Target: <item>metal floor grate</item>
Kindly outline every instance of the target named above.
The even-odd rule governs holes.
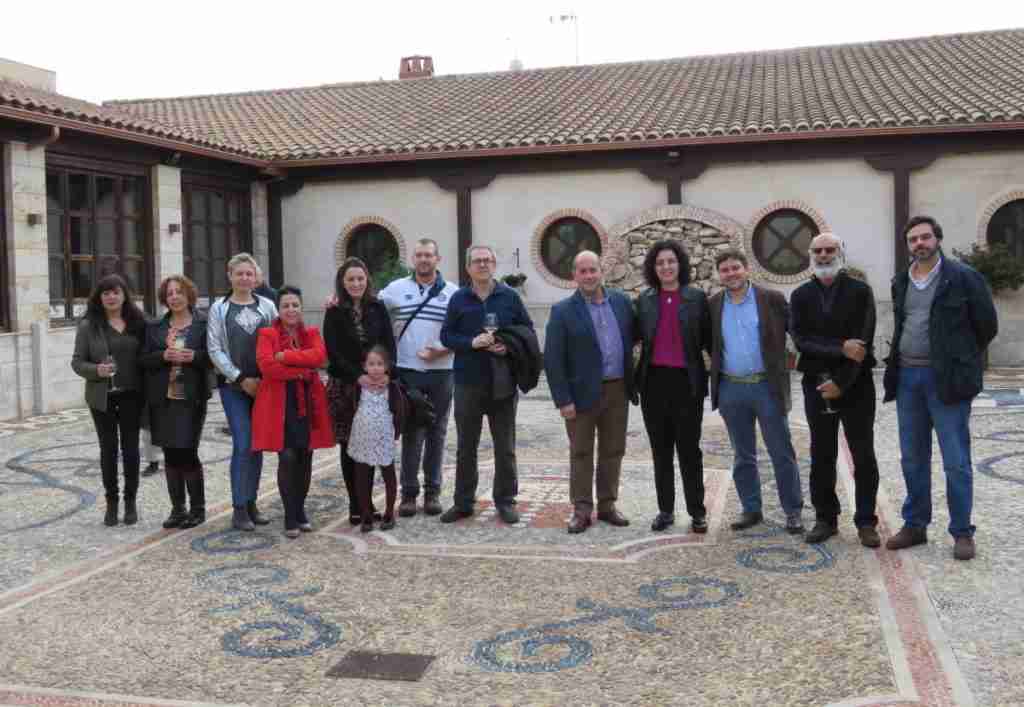
[[[340,678],[386,680],[397,681],[419,681],[436,656],[431,655],[400,653],[385,653],[350,651],[343,660],[327,671],[326,676]]]

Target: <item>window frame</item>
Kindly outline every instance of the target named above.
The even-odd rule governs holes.
[[[993,209],[985,224],[985,243],[989,245],[993,245],[997,243],[1001,243],[1007,247],[1015,258],[1020,260],[1024,260],[1024,225],[1016,234],[1016,243],[1013,243],[1001,240],[993,240],[992,235],[992,229],[996,218],[1002,210],[1015,205],[1024,213],[1024,193],[1014,198],[1008,198]]]
[[[8,216],[7,201],[6,176],[9,163],[9,148],[7,143],[0,141],[0,332],[11,332],[12,322],[11,317],[12,293],[9,288],[10,279],[8,253],[7,214]]]
[[[183,273],[196,284],[199,300],[208,306],[218,294],[218,274],[226,280],[226,263],[232,256],[241,252],[252,252],[251,193],[250,186],[212,179],[186,178],[183,174],[182,185],[182,237]],[[215,257],[213,233],[222,228],[226,239],[223,271],[217,273],[216,264],[220,259]],[[206,245],[204,257],[196,257],[193,229],[199,225],[206,229]],[[213,194],[220,194],[223,198],[223,220],[214,220]],[[193,213],[193,199],[195,194],[202,194],[203,214]],[[197,264],[205,268],[208,287],[204,292],[203,281],[195,276]],[[230,219],[230,204],[236,200],[238,205],[236,222]],[[268,263],[261,263],[265,276],[269,278]],[[232,232],[237,232],[236,241],[232,241]]]
[[[586,246],[578,249],[572,256],[573,260],[581,250],[594,250],[599,257],[603,256],[605,244],[600,232],[589,220],[576,215],[565,215],[551,221],[541,232],[538,245],[538,253],[540,262],[544,269],[554,277],[562,281],[573,281],[572,267],[566,277],[549,263],[546,257],[547,244],[551,238],[558,238],[554,235],[554,230],[566,221],[570,221],[584,226],[589,230],[591,235],[596,242],[596,249]]]
[[[151,198],[149,177],[144,171],[123,169],[91,160],[64,159],[48,155],[46,168],[47,196],[47,273],[51,273],[51,264],[56,260],[62,262],[63,316],[50,316],[52,326],[70,326],[76,321],[75,306],[87,302],[87,297],[75,297],[73,275],[74,263],[89,263],[92,267],[92,287],[100,279],[99,268],[112,256],[118,264],[129,262],[138,263],[139,273],[133,285],[142,298],[144,310],[151,314],[155,311],[155,289],[153,285],[153,247],[151,235]],[[72,174],[86,177],[85,208],[71,209],[69,187]],[[100,213],[97,203],[97,185],[101,179],[113,180],[113,209],[111,213]],[[88,247],[72,254],[71,225],[76,217],[88,224]],[[113,223],[113,253],[98,252],[100,223]],[[63,248],[59,256],[50,252],[49,233],[54,218],[58,219]],[[125,231],[128,224],[134,224],[140,242],[139,253],[127,253]],[[138,187],[134,211],[124,209],[124,185],[129,180]],[[59,179],[58,209],[51,209],[50,177]],[[51,281],[48,294],[49,307],[54,307],[57,299],[53,297],[53,285]],[[127,275],[125,268],[121,267],[115,271]]]

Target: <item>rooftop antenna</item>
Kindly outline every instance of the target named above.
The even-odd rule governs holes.
[[[574,28],[575,42],[575,61],[576,65],[579,65],[579,42],[578,21],[578,17],[574,12],[571,11],[567,14],[555,15],[549,17],[549,22],[553,24],[558,23],[572,23]]]

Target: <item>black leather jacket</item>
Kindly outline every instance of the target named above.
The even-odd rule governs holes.
[[[708,394],[708,374],[702,351],[711,352],[712,344],[710,310],[705,292],[689,285],[681,289],[681,302],[677,311],[681,327],[686,365],[692,393],[696,399],[701,400]],[[635,302],[636,322],[635,333],[642,344],[641,355],[635,371],[635,384],[640,393],[644,393],[647,373],[653,353],[659,314],[658,290],[650,288],[639,295]]]

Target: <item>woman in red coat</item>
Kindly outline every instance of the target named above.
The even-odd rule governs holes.
[[[325,345],[318,329],[305,326],[302,315],[302,295],[298,288],[286,286],[279,291],[279,316],[272,325],[258,331],[257,362],[262,376],[252,415],[253,451],[277,451],[279,455],[277,478],[285,514],[285,534],[292,539],[313,529],[303,507],[310,487],[313,449],[333,447],[336,443],[327,407],[326,393],[317,371],[327,360]]]

